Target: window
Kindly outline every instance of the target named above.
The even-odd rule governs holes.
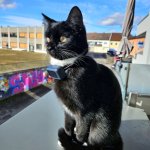
[[[138,41],[138,48],[144,48],[144,42],[142,41]]]
[[[43,38],[42,37],[42,33],[37,33],[37,36],[35,36],[39,39]]]
[[[42,44],[36,44],[36,48],[39,50],[42,50]]]
[[[88,42],[89,47],[90,46],[94,46],[94,43],[92,42]]]
[[[10,37],[17,37],[17,33],[10,33]]]
[[[11,42],[10,45],[11,48],[17,48],[17,43],[15,42]]]
[[[2,37],[8,37],[8,33],[7,32],[3,32],[2,35]]]
[[[29,51],[34,51],[34,45],[30,43],[29,46]]]
[[[102,42],[95,42],[95,45],[102,45]]]
[[[27,33],[23,32],[20,32],[19,35],[20,38],[26,38],[27,37]]]
[[[33,33],[29,33],[29,38],[34,38],[35,36],[35,34]]]
[[[8,48],[8,43],[5,41],[2,42],[2,47],[4,48]]]
[[[102,44],[97,44],[97,46],[102,47]]]
[[[25,49],[27,48],[27,44],[25,43],[19,43],[19,47]]]

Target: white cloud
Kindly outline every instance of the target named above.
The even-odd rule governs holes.
[[[9,25],[12,24],[17,26],[21,26],[19,25],[24,26],[41,26],[42,24],[42,20],[40,20],[32,18],[23,17],[17,16],[8,16],[4,17],[6,23],[7,21]]]
[[[114,15],[109,16],[101,21],[100,20],[100,25],[111,26],[118,25],[122,25],[124,16],[122,13],[117,12],[113,14]]]
[[[16,6],[16,2],[14,2],[11,0],[0,0],[0,8],[5,8],[3,9],[9,8],[7,9],[11,8],[15,8]]]

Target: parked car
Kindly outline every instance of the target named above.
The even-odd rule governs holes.
[[[109,49],[107,52],[108,55],[112,57],[116,56],[117,51],[114,49]]]
[[[106,59],[107,58],[106,53],[98,53],[94,52],[90,52],[87,54],[93,58],[97,59],[98,58],[102,58]]]

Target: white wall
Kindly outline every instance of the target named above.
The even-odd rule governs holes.
[[[89,46],[89,51],[93,52],[106,53],[107,53],[108,49],[109,49],[110,41],[106,40],[88,40],[88,44],[89,42],[94,44],[90,45]],[[102,44],[100,45],[102,46],[95,45],[95,42],[98,43]]]
[[[146,35],[144,45],[144,50],[142,54],[137,54],[136,58],[133,58],[132,61],[134,64],[150,64],[150,13],[138,26],[137,31],[137,35],[141,34],[145,32],[146,32]]]

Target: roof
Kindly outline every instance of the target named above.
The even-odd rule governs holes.
[[[122,33],[112,33],[111,36],[110,41],[120,41],[122,37]]]
[[[129,37],[130,40],[133,39],[145,38],[146,34],[146,32],[142,33],[137,36],[133,36]]]
[[[87,33],[87,40],[109,40],[111,35],[111,33]]]
[[[138,25],[144,21],[148,16],[149,18],[150,13],[150,11],[138,24]]]

